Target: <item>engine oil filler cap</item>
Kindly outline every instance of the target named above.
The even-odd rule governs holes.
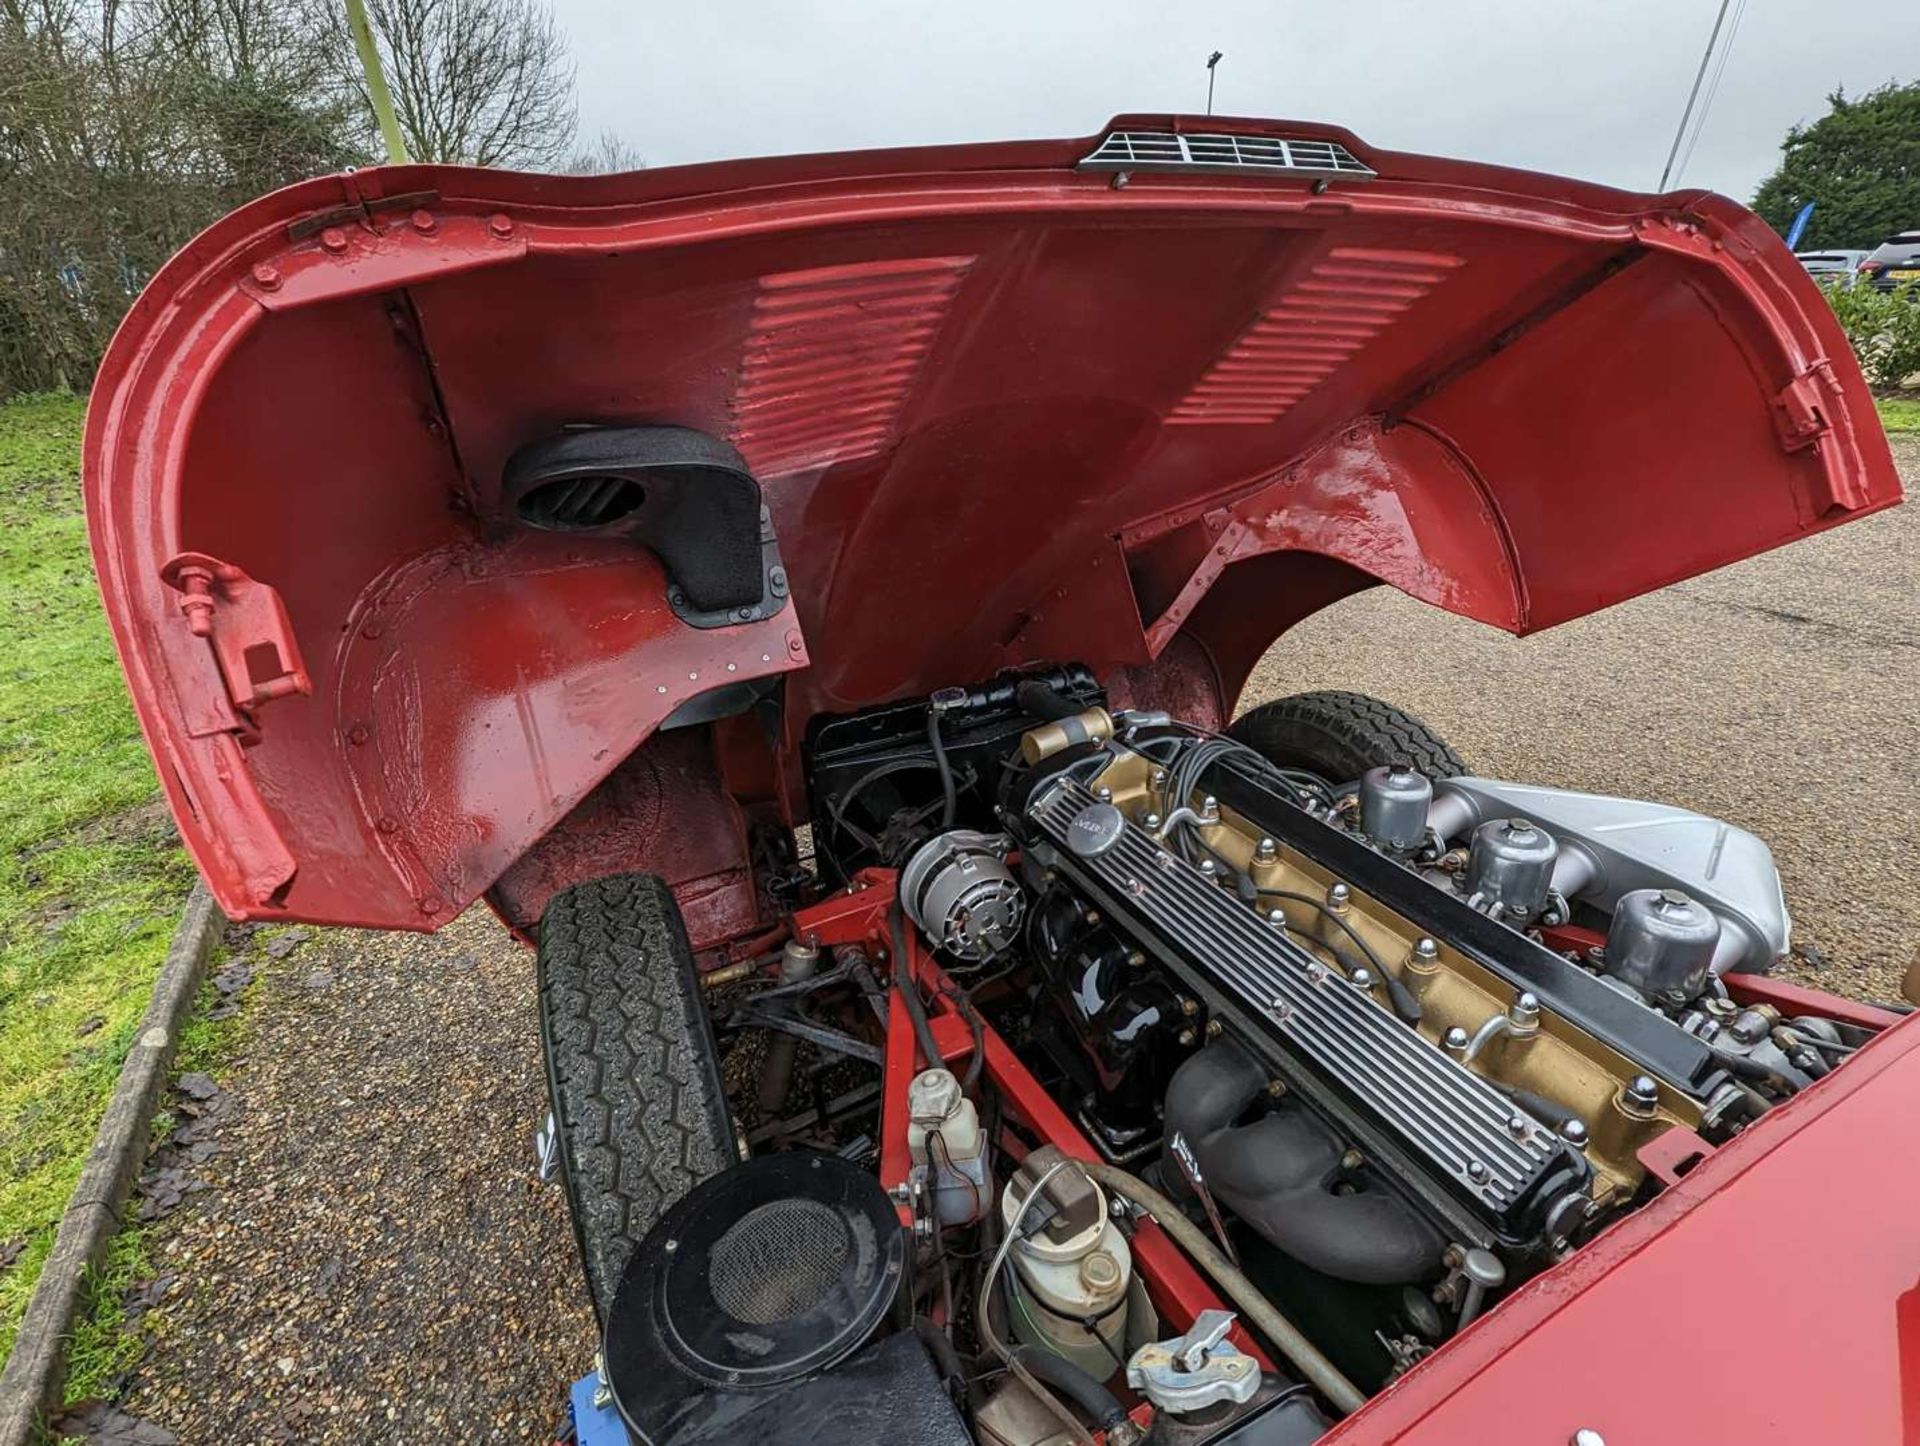
[[[1067,843],[1070,851],[1080,857],[1090,858],[1100,856],[1118,842],[1126,826],[1125,816],[1112,803],[1095,803],[1085,808],[1073,817],[1067,828]]]

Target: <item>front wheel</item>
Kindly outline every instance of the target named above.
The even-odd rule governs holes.
[[[1228,735],[1280,767],[1306,770],[1336,785],[1358,778],[1370,768],[1405,761],[1432,779],[1462,776],[1470,771],[1457,752],[1421,719],[1393,705],[1366,695],[1343,691],[1319,691],[1294,695],[1250,709],[1229,727]]]
[[[629,873],[578,885],[554,896],[541,921],[538,944],[539,1008],[560,1167],[591,1296],[603,1321],[628,1259],[649,1228],[687,1191],[738,1158],[716,1045],[682,918],[667,884],[651,875]]]

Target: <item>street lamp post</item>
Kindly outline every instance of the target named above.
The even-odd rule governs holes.
[[[1215,68],[1223,56],[1223,52],[1216,50],[1209,57],[1206,62],[1206,67],[1208,74],[1208,86],[1206,112],[1210,116],[1213,111]]]

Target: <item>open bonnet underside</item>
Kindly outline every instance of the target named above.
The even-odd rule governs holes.
[[[723,758],[728,774],[788,798],[791,753],[808,718],[1050,660],[1142,680],[1177,653],[1228,706],[1263,648],[1299,617],[1373,582],[1516,633],[1541,629],[1894,503],[1900,490],[1865,387],[1829,308],[1775,235],[1734,203],[1697,191],[1654,198],[1495,168],[1373,151],[1343,131],[1293,123],[1129,116],[1100,138],[736,162],[591,179],[416,166],[320,178],[265,197],[218,223],[171,261],[134,306],[101,371],[89,419],[85,469],[96,565],[140,716],[187,844],[230,915],[419,928],[443,922],[488,887],[690,698],[784,674],[784,708],[762,765]],[[578,489],[545,500],[652,517],[652,540],[528,527],[508,494],[509,460],[529,448],[593,446],[581,428],[666,424],[715,449],[659,487]],[[765,589],[745,612],[698,605],[701,537],[729,538]]]

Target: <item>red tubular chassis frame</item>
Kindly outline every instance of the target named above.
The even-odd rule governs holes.
[[[794,934],[827,947],[858,943],[897,971],[904,963],[890,957],[888,916],[894,902],[896,875],[892,870],[864,870],[847,890],[794,916]],[[902,995],[891,989],[882,1096],[881,1183],[895,1193],[902,1225],[911,1229],[915,1217],[910,1202],[901,1199],[911,1169],[907,1145],[908,1085],[923,1066]],[[1077,1159],[1099,1160],[1092,1144],[988,1024],[980,1024],[984,1078],[1001,1096],[1011,1114],[1033,1134]],[[1224,1303],[1176,1245],[1150,1222],[1143,1222],[1131,1248],[1155,1308],[1184,1329],[1198,1312]],[[930,1001],[929,1024],[944,1065],[964,1069],[975,1046],[972,1029],[943,988],[947,976],[913,931],[904,931],[908,956],[903,965],[924,988]],[[1243,1349],[1258,1350],[1242,1336]]]

